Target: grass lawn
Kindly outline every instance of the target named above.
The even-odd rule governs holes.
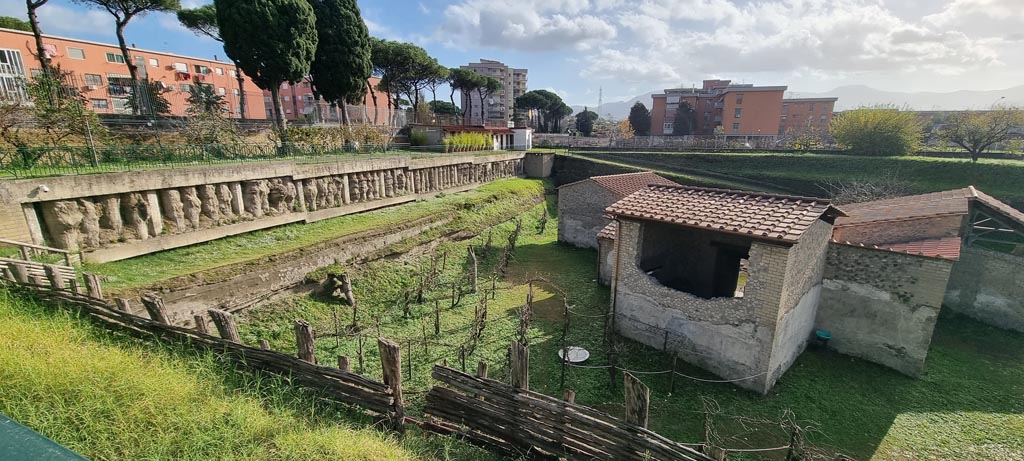
[[[872,180],[887,175],[892,175],[918,193],[953,189],[973,185],[994,196],[1024,209],[1024,190],[1020,186],[1024,181],[1024,160],[981,159],[975,164],[968,160],[924,157],[866,157],[835,155],[766,153],[684,153],[580,152],[575,155],[683,174],[701,175],[713,174],[724,183],[752,181],[766,183],[793,193],[820,196],[826,193],[822,187],[826,181]]]
[[[87,264],[83,270],[104,276],[104,289],[116,290],[146,286],[176,277],[231,265],[256,261],[323,242],[374,229],[386,229],[391,226],[428,217],[454,216],[456,211],[470,209],[490,202],[515,202],[521,200],[531,200],[542,193],[543,185],[539,180],[507,179],[486,184],[474,190],[456,194],[440,194],[438,198],[308,223],[295,223],[147,255],[120,261],[98,264]]]
[[[961,460],[1024,459],[1024,339],[1024,335],[998,330],[964,318],[941,318],[929,354],[926,376],[913,380],[887,368],[826,351],[807,351],[765,397],[729,385],[678,378],[675,393],[671,393],[668,375],[638,375],[652,390],[651,429],[682,442],[701,442],[703,431],[702,397],[713,399],[721,411],[713,417],[720,445],[730,448],[761,448],[787,445],[788,435],[778,423],[785,409],[793,411],[802,424],[813,428],[809,437],[821,459],[833,459],[836,453],[876,460],[957,459]],[[429,263],[428,256],[412,256],[334,270],[351,270],[363,334],[371,337],[379,334],[402,342],[404,359],[411,358],[412,372],[405,377],[414,410],[422,406],[423,392],[435,383],[428,376],[432,365],[446,359],[451,366],[460,367],[459,347],[467,344],[480,296],[467,293],[456,307],[450,304],[451,282],[465,285],[465,242],[439,244],[437,254],[448,253],[440,287],[427,293],[424,304],[409,303],[409,317],[404,316],[405,297]],[[468,370],[481,360],[488,362],[491,377],[508,379],[506,348],[517,332],[517,309],[525,303],[527,279],[542,276],[568,292],[572,315],[569,343],[587,348],[593,354],[587,365],[605,365],[606,357],[601,335],[609,291],[596,283],[597,253],[556,244],[556,220],[549,220],[544,233],[537,233],[542,206],[525,215],[522,234],[507,276],[498,281],[494,299],[489,301],[486,327],[476,349],[466,359]],[[334,333],[351,322],[351,309],[333,302],[297,297],[249,310],[239,319],[244,341],[251,343],[266,338],[276,350],[294,350],[293,322],[297,317],[312,322],[318,334],[319,359],[333,364],[338,353],[356,358],[359,341],[352,335]],[[553,287],[542,283],[538,286],[531,330],[531,388],[552,395],[560,395],[560,363],[556,354],[561,342],[562,306]],[[615,375],[613,389],[606,369],[569,368],[566,381],[580,402],[622,416],[621,375]],[[636,371],[658,371],[670,368],[670,357],[648,347],[627,342],[619,363]],[[365,343],[365,374],[380,378],[379,359],[373,341]],[[499,254],[496,248],[482,258],[480,274],[490,274]],[[492,238],[497,248],[513,226],[507,222],[495,228]],[[731,455],[729,459],[778,459],[777,452]],[[433,301],[440,305],[441,335],[433,335]],[[715,378],[697,368],[680,365],[680,371],[695,378]],[[481,249],[487,235],[485,231],[470,241]],[[556,210],[552,197],[544,206],[551,216]]]
[[[491,460],[490,454],[448,438],[426,436],[416,431],[401,439],[370,428],[371,420],[347,408],[326,402],[310,391],[300,391],[272,376],[240,374],[210,354],[198,353],[176,346],[120,337],[53,305],[43,306],[24,296],[0,288],[0,412],[92,460],[296,460],[319,459],[354,460]]]

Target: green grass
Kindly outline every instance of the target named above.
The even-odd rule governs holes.
[[[454,216],[456,211],[472,208],[484,203],[540,194],[544,187],[540,181],[521,179],[507,179],[486,184],[474,190],[456,194],[440,194],[438,198],[308,223],[296,223],[224,238],[186,247],[164,251],[126,260],[100,264],[87,264],[84,270],[104,277],[104,285],[109,291],[146,286],[172,278],[236,264],[251,262],[365,231],[393,226],[428,217]]]
[[[722,446],[733,448],[786,446],[788,435],[778,423],[784,411],[791,410],[803,424],[814,428],[809,437],[821,459],[833,459],[836,453],[877,460],[1024,459],[1024,335],[991,328],[968,319],[942,317],[935,332],[924,377],[914,380],[884,367],[826,351],[808,350],[765,397],[722,383],[706,383],[680,378],[672,395],[668,375],[639,375],[652,388],[651,429],[684,443],[702,440],[702,397],[712,398],[722,410],[713,420]],[[489,301],[487,326],[477,351],[466,359],[470,371],[480,359],[489,363],[490,377],[509,379],[505,351],[519,324],[515,312],[526,298],[525,280],[541,275],[568,292],[573,313],[568,343],[585,347],[593,354],[588,365],[605,365],[606,357],[602,342],[603,316],[609,301],[609,290],[596,283],[597,253],[556,244],[556,220],[550,220],[543,235],[536,232],[540,206],[525,215],[523,232],[507,277],[499,281],[495,300]],[[380,319],[380,334],[401,341],[406,359],[411,351],[412,373],[405,378],[414,410],[422,406],[422,392],[434,384],[428,375],[432,365],[443,360],[459,368],[458,346],[466,342],[478,297],[467,294],[458,306],[450,307],[450,286],[429,293],[424,304],[412,304],[410,318],[402,316],[403,292],[411,287],[428,258],[412,256],[346,268],[354,274],[354,290],[360,305],[360,321],[367,335],[377,335],[375,319]],[[319,359],[333,364],[338,353],[356,358],[358,345],[355,337],[335,337],[334,310],[336,306],[342,327],[350,322],[351,311],[343,305],[302,296],[255,308],[241,317],[241,330],[246,343],[267,338],[276,350],[294,350],[293,321],[299,317],[313,323],[320,338],[317,343]],[[561,303],[551,286],[539,285],[531,331],[531,388],[552,395],[560,395],[559,379],[561,368],[557,358],[562,328]],[[621,374],[612,389],[606,369],[569,368],[566,386],[575,390],[579,402],[622,416]],[[669,355],[628,341],[619,363],[638,371],[666,370],[672,365]],[[460,279],[463,269],[466,242],[440,244],[438,254],[448,252],[444,282]],[[379,360],[374,342],[366,343],[366,374],[379,378]],[[440,300],[442,334],[433,336],[433,299]],[[680,364],[680,371],[693,377],[715,378],[702,370]],[[488,274],[498,256],[497,249],[484,258],[480,274]],[[512,227],[507,222],[494,229],[496,247]],[[733,455],[729,459],[776,459],[769,455]],[[487,235],[483,232],[471,241],[479,249]],[[556,210],[551,196],[546,206],[551,215]],[[425,330],[429,347],[422,348]]]
[[[491,459],[490,454],[448,438],[428,437],[416,431],[401,439],[370,428],[369,419],[345,407],[325,402],[315,392],[298,390],[273,376],[242,374],[210,354],[193,352],[182,347],[116,336],[69,312],[40,304],[23,295],[0,289],[0,412],[93,460],[300,460],[313,459],[376,460]]]
[[[893,175],[919,193],[953,189],[973,185],[990,194],[1020,208],[1024,208],[1024,190],[1020,186],[1024,178],[1024,160],[981,159],[975,164],[968,160],[925,157],[865,157],[840,155],[762,153],[684,153],[584,152],[575,155],[695,176],[712,174],[728,187],[730,181],[742,183],[753,181],[763,183],[794,193],[817,196],[827,193],[822,187],[826,181],[872,180],[887,175]]]

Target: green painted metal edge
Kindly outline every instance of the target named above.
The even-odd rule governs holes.
[[[64,447],[50,439],[12,420],[0,413],[0,459],[7,461],[88,461],[88,459]]]

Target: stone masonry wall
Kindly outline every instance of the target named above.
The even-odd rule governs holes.
[[[1024,332],[1024,257],[997,252],[975,247],[962,247],[960,260],[954,263],[947,291],[945,295],[944,304],[955,311],[997,327]]]
[[[769,386],[773,385],[792,364],[804,349],[813,331],[818,308],[827,250],[832,230],[832,224],[820,219],[804,232],[798,243],[789,249],[785,277],[776,326],[770,362]]]
[[[616,241],[607,239],[598,239],[598,282],[604,285],[610,285],[615,263],[616,251],[615,252]]]
[[[912,376],[918,376],[922,372],[936,321],[940,310],[952,266],[952,261],[833,243],[829,245],[821,298],[815,328],[831,331],[832,337],[828,346],[842,353],[858,357],[890,367]]]
[[[21,230],[11,229],[6,219],[0,236],[24,240],[27,233],[38,244],[46,235],[52,246],[85,253],[85,259],[97,262],[114,260],[297,221],[308,222],[413,200],[420,194],[462,190],[500,178],[523,175],[523,153],[485,156],[451,156],[423,159],[392,158],[321,164],[298,164],[291,162],[205,167],[12,181],[0,183],[0,194],[30,209],[37,201],[42,211],[42,222],[35,221],[35,213],[23,213],[16,222]],[[47,185],[51,192],[40,193],[36,184]]]
[[[834,237],[837,241],[864,242],[869,242],[873,244],[880,244],[946,237],[957,237],[965,216],[959,216],[944,216],[895,222],[883,222],[875,224],[868,224],[837,228]]]
[[[616,330],[624,336],[655,348],[672,351],[688,362],[698,365],[727,379],[737,379],[736,385],[763,393],[769,389],[767,375],[783,286],[788,248],[753,241],[749,253],[749,278],[743,298],[723,298],[705,299],[661,285],[657,280],[640,270],[638,266],[641,249],[642,222],[622,219],[618,235],[621,240],[619,262],[613,282]]]
[[[622,197],[590,180],[558,188],[558,240],[582,248],[597,248],[598,243],[596,236],[611,220],[604,217],[604,210]]]

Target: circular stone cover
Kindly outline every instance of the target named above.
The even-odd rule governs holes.
[[[574,346],[569,346],[564,349],[559,349],[558,354],[561,359],[565,360],[565,351],[568,351],[568,356],[567,361],[570,363],[580,363],[586,361],[590,355],[589,351],[583,348]]]

